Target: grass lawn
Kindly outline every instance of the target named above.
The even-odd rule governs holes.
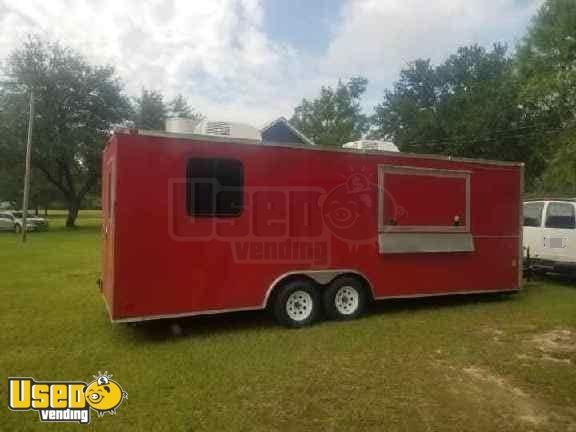
[[[303,330],[288,330],[277,326],[265,313],[246,313],[181,320],[184,335],[172,336],[169,321],[132,326],[109,323],[96,283],[100,264],[99,213],[83,211],[78,230],[64,230],[62,214],[53,215],[50,232],[30,234],[28,243],[22,246],[14,234],[0,232],[0,395],[0,430],[82,430],[216,431],[231,430],[258,431],[354,430],[372,431],[576,431],[576,287],[571,283],[548,279],[528,283],[524,291],[513,297],[480,296],[378,303],[362,319],[344,323],[325,322]],[[116,416],[93,417],[90,426],[40,423],[36,412],[9,412],[6,401],[8,376],[31,376],[38,380],[89,380],[95,372],[108,370],[129,394]]]

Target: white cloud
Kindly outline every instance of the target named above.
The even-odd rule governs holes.
[[[211,116],[236,118],[262,123],[269,120],[275,105],[269,102],[275,86],[285,78],[289,69],[297,63],[296,54],[290,47],[275,43],[268,39],[262,30],[263,11],[259,2],[250,0],[189,1],[184,0],[164,1],[70,1],[26,1],[17,0],[0,2],[0,57],[4,57],[22,41],[28,33],[40,33],[74,47],[92,61],[114,64],[131,94],[137,94],[142,86],[162,90],[171,95],[181,92],[188,96],[194,106]],[[280,113],[277,107],[272,115]]]
[[[368,77],[372,83],[368,100],[378,100],[384,87],[390,85],[405,62],[418,57],[429,57],[438,62],[460,45],[477,42],[486,45],[495,40],[511,41],[523,33],[527,20],[543,0],[523,0],[525,6],[520,7],[517,0],[363,0],[347,2],[343,8],[341,23],[329,33],[332,39],[324,56],[310,58],[294,47],[272,40],[263,30],[264,4],[257,0],[82,0],[0,0],[0,59],[18,46],[28,33],[40,33],[69,45],[83,53],[91,62],[115,64],[131,95],[136,95],[142,86],[164,91],[169,97],[181,91],[202,112],[213,118],[247,121],[258,126],[279,115],[289,115],[302,97],[313,97],[323,84],[334,84],[338,78],[359,74]]]
[[[459,46],[477,43],[486,47],[497,41],[509,43],[511,49],[524,33],[529,20],[535,13],[544,0],[360,0],[349,2],[342,11],[343,23],[330,45],[322,64],[324,70],[337,70],[343,75],[363,75],[378,87],[388,86],[396,79],[401,68],[416,58],[429,58],[434,62],[440,62],[456,50]]]

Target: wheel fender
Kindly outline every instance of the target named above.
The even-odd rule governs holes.
[[[262,307],[264,308],[268,306],[271,299],[276,288],[286,282],[294,278],[304,277],[313,281],[320,286],[324,286],[328,284],[338,277],[345,275],[349,275],[357,277],[363,280],[367,287],[370,295],[373,300],[374,296],[373,287],[368,278],[359,271],[350,269],[331,269],[329,270],[297,270],[284,273],[276,278],[270,285],[267,291]]]

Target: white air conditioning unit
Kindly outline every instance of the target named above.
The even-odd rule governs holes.
[[[258,128],[245,124],[232,122],[208,120],[207,119],[199,120],[180,118],[168,118],[166,121],[166,131],[171,133],[190,134],[195,134],[215,136],[226,138],[243,139],[250,140],[261,141],[261,134]]]
[[[398,147],[394,143],[385,141],[375,140],[360,140],[343,144],[342,148],[374,151],[378,151],[399,152]]]
[[[171,117],[166,119],[165,124],[165,130],[170,133],[193,134],[196,128],[201,121],[200,119],[193,119],[177,117]]]
[[[204,120],[196,126],[195,133],[198,134],[209,135],[239,139],[243,139],[261,141],[261,135],[260,130],[250,125],[239,123],[223,121]]]

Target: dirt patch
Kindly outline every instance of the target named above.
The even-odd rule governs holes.
[[[566,365],[571,365],[572,361],[567,358],[560,358],[549,355],[550,354],[542,354],[533,356],[524,354],[519,354],[515,356],[520,360],[526,360],[530,362],[548,361],[549,362]]]
[[[532,342],[536,348],[543,352],[550,354],[567,353],[576,353],[576,332],[568,329],[556,329],[545,333],[537,335],[532,338]]]
[[[534,362],[543,362],[554,363],[558,365],[563,365],[570,366],[576,363],[576,331],[568,329],[556,329],[543,333],[527,335],[523,338],[522,342],[526,350],[515,354],[516,358],[523,361],[527,364]]]
[[[503,377],[491,373],[485,369],[480,368],[471,366],[463,369],[463,372],[470,376],[476,380],[483,381],[487,383],[495,384],[498,387],[518,396],[524,397],[528,397],[528,395],[520,389],[512,385]]]
[[[459,402],[474,410],[499,422],[502,430],[551,431],[557,431],[576,432],[576,410],[566,407],[553,406],[540,398],[538,394],[534,394],[512,382],[510,378],[496,373],[488,368],[472,365],[465,367],[456,367],[445,362],[437,362],[437,365],[442,367],[450,381],[449,389]]]
[[[502,343],[505,336],[505,332],[502,330],[494,328],[485,328],[484,330],[483,328],[483,333],[490,338],[493,342],[498,343]]]
[[[515,417],[522,422],[531,424],[535,426],[541,426],[549,423],[549,418],[544,407],[524,391],[512,384],[505,378],[482,368],[471,366],[461,370],[465,375],[471,379],[467,382],[473,392],[482,392],[484,398],[491,398],[493,402],[497,402],[505,404],[512,412]]]

